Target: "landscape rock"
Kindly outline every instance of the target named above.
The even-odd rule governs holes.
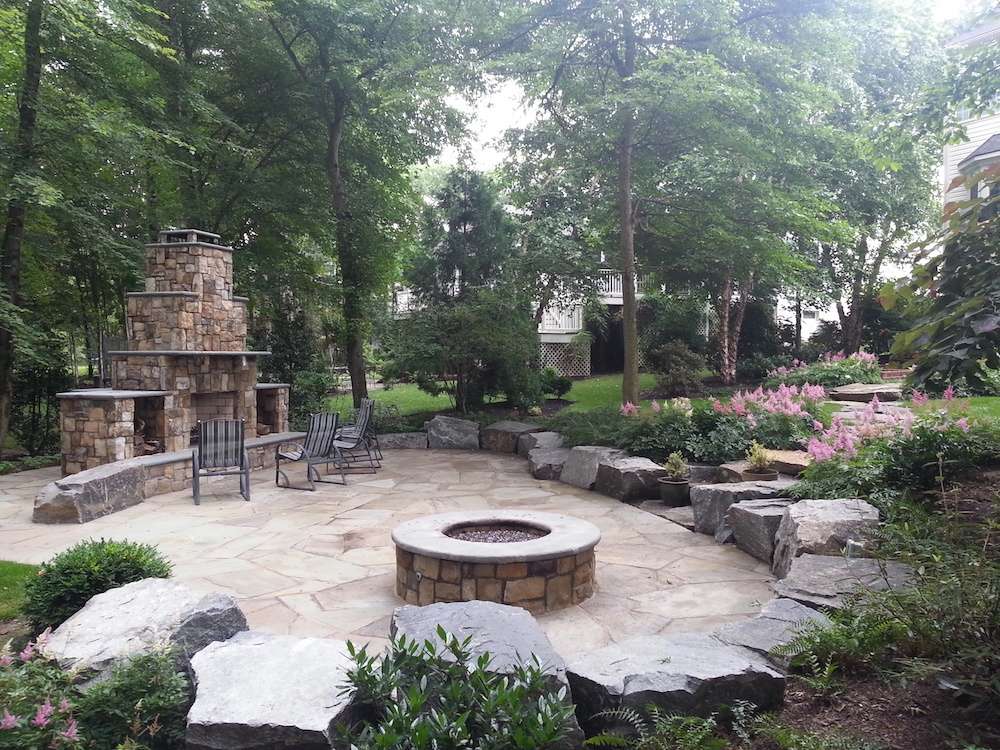
[[[807,468],[812,459],[805,451],[788,451],[767,449],[770,460],[768,468],[790,477],[796,477]],[[719,466],[720,482],[742,482],[742,472],[749,470],[749,463],[744,460],[725,463]]]
[[[337,725],[348,720],[353,696],[342,692],[351,663],[344,641],[320,638],[308,638],[248,631],[221,642],[214,642],[193,656],[191,663],[195,682],[195,700],[187,716],[186,746],[193,750],[234,750],[272,748],[307,750],[330,747]]]
[[[565,463],[569,456],[571,450],[567,448],[534,448],[529,455],[529,470],[534,478],[545,480],[559,480]]]
[[[471,637],[469,648],[474,662],[484,651],[491,655],[489,670],[497,674],[512,674],[520,665],[529,664],[535,657],[553,690],[566,689],[566,701],[573,702],[564,661],[556,651],[532,615],[522,608],[483,601],[470,601],[458,603],[438,603],[425,606],[401,606],[394,611],[390,626],[391,636],[404,635],[419,642],[441,642],[437,632],[439,625],[448,634],[461,639]],[[583,735],[574,719],[569,747],[579,747],[583,739]]]
[[[521,434],[518,439],[517,444],[517,453],[522,456],[527,457],[532,450],[539,448],[558,448],[562,447],[564,439],[560,433],[548,431],[540,431]]]
[[[427,422],[425,426],[427,432],[428,444],[429,449],[451,449],[478,450],[480,446],[479,435],[479,424],[473,421],[438,415]]]
[[[620,450],[604,446],[577,446],[571,449],[563,467],[560,480],[565,483],[589,490],[593,488],[596,481],[599,465],[603,462],[625,457],[627,454]]]
[[[720,542],[730,541],[733,530],[725,523],[726,512],[732,504],[746,500],[780,498],[796,482],[792,479],[780,478],[774,481],[764,481],[725,483],[692,486],[690,493],[691,504],[694,512],[695,530],[701,533],[713,535]]]
[[[813,623],[826,626],[830,621],[825,615],[793,600],[784,598],[770,600],[764,607],[759,614],[749,619],[724,625],[715,634],[716,638],[729,645],[747,648],[765,657],[782,668],[786,668],[789,661],[788,657],[773,654],[773,649],[789,644],[806,624]]]
[[[773,557],[775,535],[787,508],[794,500],[782,498],[747,500],[732,504],[727,511],[726,522],[732,530],[737,547],[756,558],[770,565]]]
[[[720,474],[720,466],[704,464],[695,464],[693,463],[689,465],[689,481],[693,484],[710,484],[725,481]]]
[[[876,397],[881,401],[897,401],[902,399],[902,383],[865,384],[856,383],[838,387],[831,390],[828,395],[833,401],[849,401],[867,403]]]
[[[763,658],[750,650],[724,644],[709,634],[685,633],[669,636],[647,636],[624,640],[578,657],[568,664],[569,679],[580,717],[591,717],[601,711],[626,706],[642,709],[652,704],[668,712],[706,715],[736,700],[747,700],[765,711],[779,706],[784,698],[785,677]],[[589,733],[601,727],[584,724]]]
[[[545,429],[538,425],[514,421],[501,421],[489,425],[483,428],[481,434],[482,449],[504,453],[513,453],[517,450],[519,438],[523,435],[537,432],[541,432]]]
[[[660,497],[660,488],[657,479],[667,475],[666,470],[659,464],[647,458],[639,457],[623,457],[602,461],[599,465],[593,489],[602,494],[627,502],[638,501]]]
[[[839,556],[804,554],[793,559],[789,573],[782,579],[773,583],[772,588],[778,596],[792,599],[809,607],[839,609],[844,606],[844,597],[864,589],[877,591],[894,590],[907,587],[912,580],[913,571],[908,565],[891,561],[885,562],[867,558],[850,558]]]
[[[785,510],[776,532],[772,572],[779,578],[786,576],[794,558],[805,553],[820,555],[841,555],[849,540],[862,541],[869,539],[878,525],[879,513],[875,507],[860,499],[808,499],[796,503]]]
[[[64,477],[48,484],[40,491],[35,500],[32,520],[36,523],[85,523],[99,517],[107,515],[142,502],[144,498],[145,468],[138,462],[120,461],[103,465]]]
[[[148,578],[95,595],[81,609],[55,630],[43,648],[43,653],[66,669],[75,669],[88,676],[106,674],[118,660],[149,652],[165,645],[176,647],[180,666],[185,667],[192,656],[213,641],[225,640],[247,629],[246,619],[233,597],[222,593],[199,594],[180,583],[168,579]]]
[[[408,433],[387,433],[378,435],[379,447],[383,449],[426,449],[428,446],[428,438],[426,432],[410,432]]]

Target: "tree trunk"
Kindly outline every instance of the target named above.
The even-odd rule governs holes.
[[[748,276],[744,282],[740,291],[740,298],[734,308],[733,299],[735,292],[734,283],[731,272],[727,271],[723,277],[718,307],[719,325],[720,375],[724,384],[731,385],[735,383],[739,338],[753,286],[753,275]]]
[[[36,166],[35,139],[38,97],[42,70],[42,58],[40,35],[43,20],[44,0],[30,0],[26,13],[24,37],[25,64],[19,103],[17,133],[11,175],[15,177]],[[20,305],[20,271],[27,202],[19,188],[15,187],[8,203],[0,260],[0,280],[6,289],[9,300],[15,306]],[[13,392],[15,345],[12,331],[0,329],[0,445],[4,445],[9,430]]]
[[[796,358],[801,357],[802,335],[802,311],[801,292],[797,290],[795,298],[794,321],[794,353]]]
[[[731,273],[726,272],[722,281],[717,309],[719,329],[718,333],[720,365],[720,374],[725,384],[731,382],[726,380],[727,364],[730,360],[729,352],[730,338],[730,320],[732,309],[733,283]]]
[[[622,267],[624,358],[624,368],[622,388],[622,401],[637,404],[639,399],[638,345],[634,232],[634,216],[632,190],[632,157],[634,141],[635,120],[634,113],[630,107],[626,107],[623,116],[621,135],[618,148],[618,208],[620,228],[620,248]]]
[[[336,223],[336,240],[341,279],[347,365],[351,380],[354,407],[359,407],[362,399],[368,396],[363,346],[365,339],[363,285],[363,264],[352,245],[351,215],[347,202],[346,188],[340,160],[340,150],[346,119],[346,103],[339,98],[334,101],[332,116],[328,118],[328,136],[326,165]]]

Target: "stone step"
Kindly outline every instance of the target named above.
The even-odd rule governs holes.
[[[849,401],[867,403],[876,397],[881,401],[897,401],[902,399],[902,384],[898,383],[865,384],[856,383],[832,389],[829,393],[830,398],[835,401]]]

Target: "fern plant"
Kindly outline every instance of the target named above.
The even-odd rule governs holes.
[[[633,708],[623,707],[598,713],[595,718],[616,728],[586,740],[586,747],[607,748],[629,748],[633,750],[726,750],[730,744],[718,734],[718,723],[715,713],[708,717],[684,716],[668,713],[655,706],[648,706],[645,715]]]

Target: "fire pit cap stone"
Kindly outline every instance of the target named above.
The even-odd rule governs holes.
[[[600,530],[592,523],[566,515],[532,511],[508,510],[482,510],[443,513],[421,517],[400,524],[392,531],[392,539],[396,546],[406,551],[429,557],[462,562],[493,563],[531,562],[576,554],[593,549],[601,539]],[[453,527],[470,525],[481,526],[493,524],[522,524],[544,529],[550,532],[543,536],[525,541],[505,543],[471,542],[448,536],[445,532]]]

